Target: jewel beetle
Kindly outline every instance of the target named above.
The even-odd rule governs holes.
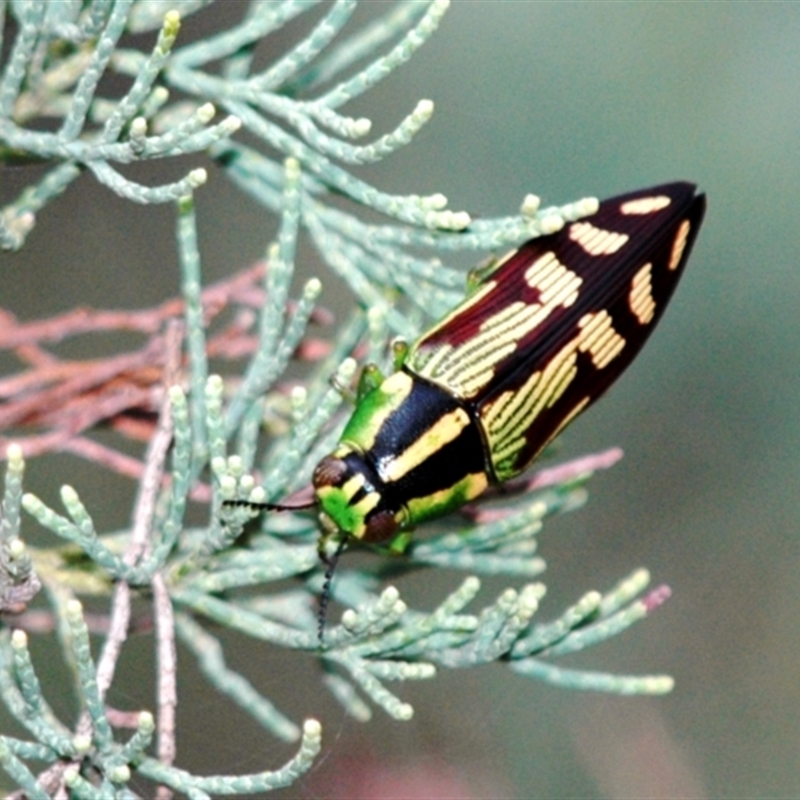
[[[311,479],[326,539],[339,538],[341,550],[347,540],[386,544],[401,550],[417,524],[446,514],[479,497],[489,487],[518,476],[565,426],[600,397],[633,360],[656,325],[683,271],[703,219],[706,198],[691,183],[675,182],[603,200],[594,214],[564,226],[560,231],[530,240],[478,273],[465,300],[402,351],[395,373],[384,378],[372,370],[351,417],[335,450],[320,461]],[[275,508],[282,507],[232,501],[236,504]]]

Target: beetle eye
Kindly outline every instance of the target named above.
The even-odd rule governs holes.
[[[362,540],[366,542],[376,543],[385,541],[393,536],[397,531],[400,526],[395,517],[391,512],[384,510],[369,517],[366,522],[366,529]]]
[[[315,469],[312,478],[312,482],[315,488],[330,486],[341,486],[344,482],[345,478],[349,471],[348,465],[340,458],[329,455],[322,459]]]

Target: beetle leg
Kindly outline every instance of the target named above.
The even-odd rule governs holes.
[[[409,346],[407,341],[401,337],[397,337],[391,342],[391,347],[393,359],[393,366],[395,371],[399,371],[404,364],[409,351]]]
[[[388,548],[391,555],[399,555],[404,553],[413,539],[413,531],[409,530],[401,533],[394,537],[391,541]]]
[[[496,256],[490,256],[468,272],[466,282],[466,293],[468,297],[472,294],[492,275],[505,259],[501,259]]]
[[[358,401],[362,399],[371,391],[375,389],[383,383],[385,377],[379,367],[373,363],[368,363],[362,369],[359,377],[356,396]]]
[[[338,531],[334,532],[326,531],[320,535],[317,544],[318,556],[322,564],[328,569],[335,564],[340,552],[344,547],[347,537],[343,535]]]
[[[347,401],[353,405],[357,405],[364,397],[368,393],[379,386],[384,381],[384,376],[379,367],[373,363],[367,363],[361,370],[355,391],[339,382],[334,375],[331,378],[331,384],[342,396]]]
[[[373,363],[367,363],[362,369],[360,373],[355,391],[339,382],[334,374],[331,378],[330,383],[342,396],[347,401],[352,405],[357,405],[364,397],[368,393],[379,386],[384,381],[385,377],[378,366]]]

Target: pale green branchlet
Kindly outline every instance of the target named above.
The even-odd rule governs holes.
[[[323,742],[320,722],[294,720],[228,664],[215,625],[274,647],[304,651],[324,664],[323,684],[354,718],[367,721],[376,707],[398,720],[411,719],[415,708],[389,687],[399,681],[433,679],[442,668],[466,668],[503,660],[497,667],[562,686],[627,694],[667,692],[672,684],[667,676],[624,676],[562,668],[554,660],[611,638],[645,616],[667,597],[663,589],[643,596],[650,576],[642,569],[607,592],[587,592],[554,620],[539,622],[545,586],[530,582],[546,569],[534,537],[553,515],[567,513],[586,502],[585,483],[608,459],[587,460],[560,481],[508,499],[500,514],[486,522],[446,519],[391,562],[393,579],[406,568],[445,567],[470,573],[432,610],[420,610],[382,575],[383,561],[375,558],[373,573],[341,562],[330,592],[346,609],[338,621],[331,610],[320,648],[315,607],[325,578],[316,548],[320,530],[313,512],[267,513],[253,523],[249,509],[223,505],[228,499],[270,504],[304,494],[315,466],[335,445],[347,412],[342,397],[353,385],[363,355],[385,367],[393,360],[386,345],[393,335],[412,336],[463,295],[464,273],[444,263],[454,251],[503,250],[596,210],[593,198],[545,209],[535,195],[525,196],[519,214],[484,220],[450,208],[444,194],[393,196],[355,176],[350,167],[383,159],[410,142],[434,114],[434,102],[423,98],[388,132],[356,145],[372,132],[372,120],[343,114],[345,103],[372,89],[429,41],[449,7],[448,0],[387,2],[370,24],[345,34],[356,0],[319,4],[302,0],[255,2],[237,23],[190,44],[181,43],[181,19],[212,4],[210,0],[174,0],[168,10],[157,0],[76,3],[0,2],[0,15],[12,14],[17,27],[0,74],[0,161],[21,154],[48,162],[46,174],[0,210],[0,248],[19,249],[35,229],[35,220],[86,170],[108,189],[133,202],[176,205],[177,266],[182,297],[185,366],[163,393],[160,428],[150,449],[151,481],[143,481],[132,517],[144,528],[146,541],[134,543],[130,530],[102,533],[76,487],[62,486],[60,514],[47,500],[22,491],[23,450],[8,448],[0,526],[0,599],[5,610],[30,603],[43,584],[83,714],[74,729],[57,719],[45,699],[23,630],[0,632],[0,698],[26,730],[29,740],[0,735],[0,766],[29,798],[49,798],[35,778],[42,769],[58,769],[62,783],[75,797],[128,797],[134,775],[197,798],[233,793],[257,795],[292,783],[311,768]],[[163,742],[175,737],[161,708],[137,711],[134,732],[119,732],[104,703],[116,653],[123,646],[131,593],[141,588],[145,596],[166,594],[169,614],[153,600],[155,621],[173,620],[158,645],[181,641],[211,685],[258,721],[265,733],[299,748],[283,766],[248,775],[197,776],[173,766]],[[208,172],[190,159],[204,152],[215,158],[229,179],[280,221],[275,242],[264,242],[265,275],[254,350],[240,377],[213,375],[201,295],[203,276],[195,207],[202,199]],[[300,236],[307,236],[325,263],[350,289],[362,308],[341,324],[327,354],[298,377],[286,371],[304,341],[324,283],[315,278],[293,285]],[[186,156],[192,164],[180,179],[144,187],[123,176],[119,164]],[[254,46],[303,14],[310,20],[306,35],[265,67],[253,68]],[[78,593],[113,592],[108,636],[98,653]],[[482,597],[478,575],[506,575],[515,583],[492,600]],[[103,76],[126,76],[131,83],[121,98],[104,97]],[[47,531],[50,550],[30,548],[22,538],[35,523]],[[129,47],[123,35],[150,32],[153,40],[147,53]],[[198,524],[185,521],[192,497],[202,499],[208,515]],[[59,120],[52,133],[35,129],[28,122],[45,113]],[[77,552],[90,567],[80,576],[67,567]],[[337,194],[370,213],[359,217],[333,198]],[[231,138],[244,128],[251,145]]]

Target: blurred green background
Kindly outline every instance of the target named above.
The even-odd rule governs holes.
[[[595,194],[600,197],[675,179],[695,180],[708,195],[708,213],[686,274],[657,333],[613,391],[562,436],[564,456],[620,445],[627,455],[617,467],[591,481],[587,508],[545,527],[539,549],[549,564],[544,615],[555,614],[588,589],[605,589],[642,564],[675,591],[671,602],[626,635],[571,661],[570,665],[624,672],[664,672],[676,677],[674,693],[658,699],[604,697],[559,690],[514,676],[499,665],[400,689],[417,710],[412,723],[353,723],[320,691],[313,661],[229,639],[230,660],[296,718],[319,714],[326,728],[326,763],[284,797],[477,797],[800,798],[800,368],[797,354],[800,337],[800,5],[793,3],[567,2],[456,2],[438,33],[409,63],[347,111],[373,117],[375,134],[391,128],[424,96],[436,101],[436,116],[410,148],[357,174],[391,192],[443,193],[475,216],[514,213],[526,192],[538,193],[548,205]],[[44,213],[23,252],[0,255],[0,304],[30,319],[83,304],[141,308],[177,292],[172,209],[132,207],[84,178]],[[184,653],[178,765],[206,773],[263,769],[281,764],[292,749],[275,744],[198,680]],[[259,256],[276,222],[230,188],[218,170],[198,196],[205,275],[211,280]],[[31,464],[27,486],[52,502],[60,482],[73,482],[91,510],[104,508],[109,526],[125,526],[134,488],[120,480],[106,485],[96,470],[78,471],[74,460],[60,457]],[[152,706],[152,697],[135,686],[152,672],[146,643],[123,666],[121,704]],[[410,600],[441,597],[461,580],[458,574],[427,575],[401,588]],[[323,301],[346,316],[347,301],[326,292]],[[320,269],[309,247],[300,254],[310,273]],[[150,179],[164,180],[158,170],[177,168],[150,164]],[[366,2],[360,19],[384,4]],[[185,27],[214,24],[208,14]],[[337,282],[320,275],[333,293]]]

